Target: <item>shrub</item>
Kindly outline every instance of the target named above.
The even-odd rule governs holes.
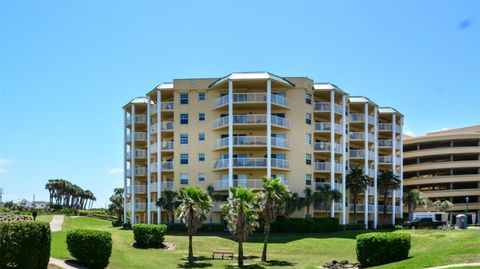
[[[365,224],[361,223],[357,223],[353,224],[349,224],[341,225],[343,231],[344,230],[365,230]]]
[[[206,224],[202,224],[198,231],[205,232],[223,232],[227,228],[225,224],[217,223],[210,223]],[[172,231],[179,232],[185,232],[186,228],[185,224],[181,223],[169,223],[171,224],[167,224],[168,230],[170,232],[174,232]]]
[[[400,232],[388,232],[386,233],[370,233],[358,235],[356,239],[357,243],[356,246],[357,258],[363,267],[379,265],[401,260],[408,258],[408,254],[411,246],[410,239],[411,239],[409,234]]]
[[[112,249],[112,241],[111,234],[103,231],[89,230],[72,230],[67,233],[67,246],[72,256],[76,258],[81,263],[91,268],[105,268],[108,264]]]
[[[163,244],[165,234],[167,230],[167,226],[163,224],[133,224],[133,230],[134,238],[136,242],[138,247],[159,247]]]
[[[271,232],[276,233],[311,233],[315,232],[317,233],[339,231],[340,227],[338,219],[334,218],[286,218],[282,216],[278,216],[272,224],[271,228]]]
[[[403,230],[403,226],[399,225],[395,225],[394,228],[396,230]]]
[[[24,222],[20,222],[0,223],[0,268],[14,267],[19,268],[32,269],[47,268],[49,262],[51,237],[50,228],[49,224],[45,222],[33,222],[28,221]]]
[[[115,220],[113,221],[112,222],[112,226],[115,227],[123,227],[124,223],[121,221]]]

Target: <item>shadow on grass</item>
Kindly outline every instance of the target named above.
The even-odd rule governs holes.
[[[191,265],[188,261],[188,257],[181,258],[183,259],[181,260],[185,262],[177,264],[177,268],[204,268],[213,266],[212,263],[208,262],[204,262],[212,260],[211,258],[204,256],[194,256],[194,261]]]

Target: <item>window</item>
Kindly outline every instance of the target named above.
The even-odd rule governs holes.
[[[199,113],[199,121],[205,121],[205,113]]]
[[[206,96],[205,92],[199,92],[198,95],[199,101],[205,101],[205,96]]]
[[[310,174],[306,174],[306,178],[305,176],[306,181],[306,185],[309,186],[310,186],[312,182],[311,183],[312,175]]]
[[[188,124],[188,114],[184,113],[186,114],[181,113],[183,114],[180,114],[180,124],[184,125]]]
[[[198,176],[198,180],[201,182],[205,181],[205,173],[199,173]]]
[[[310,93],[306,93],[306,98],[305,100],[307,104],[312,104],[312,94]]]
[[[188,153],[181,153],[180,156],[180,164],[188,164]]]
[[[306,156],[306,163],[307,165],[311,165],[312,163],[312,155],[309,153],[307,153]]]
[[[198,156],[199,161],[203,162],[204,160],[205,162],[205,153],[199,153]]]
[[[306,143],[307,145],[311,145],[312,143],[312,134],[310,133],[306,133]]]
[[[205,133],[199,133],[199,141],[205,141]]]
[[[180,93],[180,104],[188,104],[188,93]]]
[[[189,134],[184,133],[180,134],[180,144],[183,145],[187,145],[188,143],[188,135]]]
[[[310,112],[309,114],[307,111],[306,116],[306,124],[311,124],[312,120],[312,116]]]
[[[189,176],[188,173],[183,173],[181,174],[180,175],[180,183],[183,185],[188,185]]]

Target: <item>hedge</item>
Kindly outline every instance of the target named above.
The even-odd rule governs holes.
[[[162,246],[164,239],[165,234],[167,230],[167,226],[163,224],[133,224],[133,230],[134,238],[138,247],[142,247],[146,248],[151,247],[158,247]]]
[[[76,258],[78,262],[87,266],[90,268],[105,268],[108,264],[112,249],[112,240],[110,232],[91,230],[72,230],[67,233],[67,246],[72,256]]]
[[[339,220],[335,218],[286,218],[282,216],[278,216],[271,226],[271,233],[311,233],[332,232],[340,230]]]
[[[226,231],[227,228],[225,224],[213,223],[205,223],[200,227],[198,231],[205,232],[221,232]],[[169,223],[171,224],[167,224],[168,230],[169,231],[177,231],[186,232],[186,228],[185,224],[181,223]]]
[[[47,268],[50,255],[51,234],[49,224],[45,222],[35,222],[27,221],[25,222],[20,222],[0,223],[0,268],[17,267],[15,268],[34,269]]]
[[[401,232],[387,232],[385,233],[369,233],[358,235],[356,238],[356,244],[357,260],[361,263],[362,267],[374,266],[388,263],[406,259],[408,258],[408,254],[411,246],[411,238],[409,234]]]

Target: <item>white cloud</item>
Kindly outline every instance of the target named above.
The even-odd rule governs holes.
[[[11,164],[15,162],[14,160],[4,159],[0,159],[0,166],[7,165]]]
[[[407,126],[404,126],[403,131],[404,134],[410,136],[414,137],[415,136],[417,135]]]
[[[6,169],[2,168],[0,168],[0,175],[4,175],[8,173],[8,171]]]
[[[430,132],[436,132],[447,131],[451,129],[452,128],[443,128],[436,130]]]
[[[123,168],[119,167],[115,167],[117,168],[110,168],[106,169],[108,173],[108,174],[112,175],[119,174],[123,173]]]

